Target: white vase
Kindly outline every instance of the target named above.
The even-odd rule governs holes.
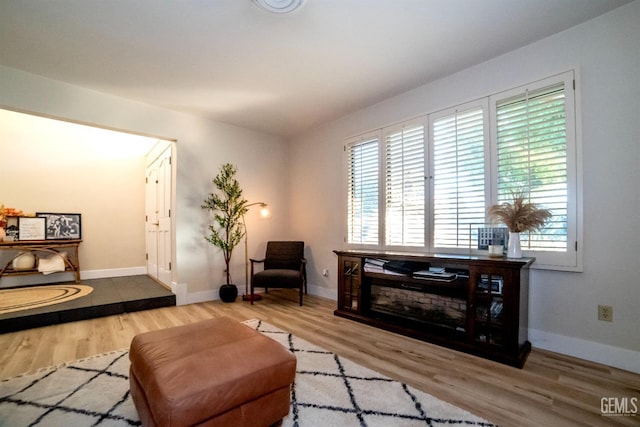
[[[520,234],[516,232],[509,232],[509,236],[507,252],[507,258],[522,258],[520,239]]]

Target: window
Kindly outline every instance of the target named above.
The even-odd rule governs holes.
[[[392,246],[412,246],[423,247],[425,239],[425,188],[424,155],[425,148],[424,137],[424,126],[420,124],[408,124],[397,127],[386,129],[385,134],[385,244]]]
[[[514,192],[524,191],[530,200],[552,212],[553,217],[544,229],[535,233],[521,233],[521,242],[525,256],[536,256],[535,267],[578,271],[581,267],[578,245],[581,191],[579,187],[574,76],[572,71],[560,75],[382,129],[349,140],[345,148],[347,164],[347,244],[385,248],[407,247],[454,253],[467,253],[477,247],[476,228],[487,222],[486,209],[488,205],[509,200]]]
[[[486,103],[470,105],[432,115],[430,122],[432,147],[433,181],[433,248],[467,248],[477,246],[477,236],[471,232],[472,225],[484,224],[486,208],[486,178],[485,155],[487,111]]]
[[[379,191],[379,140],[377,135],[369,135],[351,142],[346,146],[348,186],[347,205],[348,229],[347,242],[353,244],[364,244],[377,245],[379,241],[378,195]]]
[[[492,150],[496,166],[494,181],[497,203],[509,200],[513,192],[524,191],[530,201],[550,210],[553,216],[542,231],[534,233],[521,233],[522,250],[536,256],[538,265],[547,264],[573,266],[577,264],[577,252],[575,247],[577,242],[576,207],[577,189],[575,143],[573,73],[566,73],[558,78],[552,78],[496,95],[491,98],[494,109],[496,135]]]

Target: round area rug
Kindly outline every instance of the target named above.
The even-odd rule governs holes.
[[[24,310],[47,306],[70,301],[90,294],[93,290],[92,286],[72,284],[74,285],[52,285],[7,289],[0,290],[0,314],[4,314]]]

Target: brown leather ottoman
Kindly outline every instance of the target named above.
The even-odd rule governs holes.
[[[129,355],[131,361],[130,376],[131,395],[143,426],[270,426],[283,418],[289,413],[290,397],[290,388],[295,376],[296,358],[280,344],[232,319],[222,317],[177,327],[145,333],[135,336],[131,344]]]

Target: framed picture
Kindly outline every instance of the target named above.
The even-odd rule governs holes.
[[[504,227],[479,227],[478,230],[478,250],[488,250],[489,245],[502,245],[507,248],[508,238],[508,228]]]
[[[35,240],[45,240],[45,228],[46,220],[45,218],[31,217],[18,217],[18,231],[19,239],[24,241]]]
[[[8,216],[6,220],[6,235],[4,239],[6,241],[17,241],[19,238],[19,228],[18,223],[20,218],[16,216]]]
[[[43,213],[37,212],[36,217],[47,219],[46,220],[46,240],[81,239],[81,214],[77,213]]]

